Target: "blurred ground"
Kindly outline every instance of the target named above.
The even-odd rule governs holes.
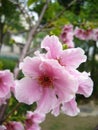
[[[63,114],[61,114],[57,117],[53,117],[55,116],[49,114],[48,116],[47,114],[47,117],[44,123],[42,123],[42,130],[96,130],[94,129],[98,124],[98,106],[96,105],[92,102],[90,102],[90,103],[82,105],[79,106],[81,111],[79,115],[75,117],[70,117]]]

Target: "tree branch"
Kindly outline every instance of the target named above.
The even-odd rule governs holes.
[[[50,1],[51,0],[47,0],[43,8],[39,17],[39,19],[36,24],[31,30],[28,36],[27,42],[26,43],[24,47],[20,57],[19,62],[21,62],[26,55],[27,52],[31,44],[33,38],[36,32],[37,28],[38,28],[43,17],[47,8]],[[19,69],[17,68],[15,68],[15,73],[14,71],[15,77],[16,79],[19,73]]]

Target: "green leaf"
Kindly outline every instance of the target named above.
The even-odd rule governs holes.
[[[35,0],[28,0],[27,5],[29,6],[33,4],[33,3],[37,1]]]

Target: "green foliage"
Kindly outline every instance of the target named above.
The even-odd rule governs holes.
[[[16,121],[22,121],[23,122],[25,118],[25,116],[27,112],[27,110],[30,111],[34,111],[35,107],[36,109],[36,104],[35,103],[32,105],[28,105],[20,103],[13,97],[15,96],[12,96],[9,101],[9,106],[6,111],[6,115],[9,115],[8,118],[9,121],[13,120]]]
[[[0,70],[2,70],[3,66],[3,64],[1,60],[0,62]]]
[[[97,9],[98,5],[98,1],[97,0],[91,1],[93,0],[82,0],[74,2],[69,8],[68,5],[69,4],[73,1],[72,0],[68,1],[60,0],[58,0],[61,6],[62,6],[66,9],[64,14],[71,23],[73,23],[74,20],[76,26],[76,22],[78,25],[82,25],[80,24],[85,22],[83,21],[87,22],[88,21],[93,23],[95,27],[96,25],[98,28],[98,21],[97,23],[98,19],[98,14],[97,16],[98,12],[98,7]]]
[[[18,60],[16,57],[10,57],[4,56],[0,56],[0,60],[1,68],[0,69],[4,69],[2,70],[8,69],[12,71],[12,73],[14,69]]]
[[[35,2],[39,0],[37,0],[28,0],[27,3],[28,6],[30,6]]]
[[[1,7],[0,5],[0,42],[1,46],[3,44],[12,45],[9,43],[12,43],[11,36],[13,33],[16,33],[21,30],[24,30],[24,28],[21,22],[20,14],[21,16],[21,14],[19,10],[18,4],[14,3],[16,2],[12,2],[9,0],[1,0],[0,3]]]
[[[82,17],[87,19],[91,21],[93,21],[97,19],[98,19],[98,15],[96,14],[98,14],[98,10],[97,5],[98,7],[98,1],[97,0],[91,1],[93,0],[87,0],[84,2],[84,6],[82,6],[82,10],[81,14],[82,12]],[[84,12],[86,13],[83,13]]]
[[[4,22],[5,25],[7,25],[3,28],[6,28],[6,32],[7,31],[9,27],[10,30],[15,29],[13,30],[21,29],[19,30],[23,29],[23,28],[20,22],[20,13],[17,9],[17,6],[13,3],[8,0],[1,0],[1,5],[3,6],[0,6],[0,16],[2,16],[3,15],[5,19]]]

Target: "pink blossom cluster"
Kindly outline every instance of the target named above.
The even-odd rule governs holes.
[[[9,70],[1,70],[0,73],[0,107],[2,104],[6,104],[6,100],[10,98],[11,94],[11,90],[12,92],[14,85],[15,87],[13,75]]]
[[[27,112],[26,117],[24,122],[24,126],[21,122],[17,121],[9,121],[0,126],[0,130],[41,130],[39,124],[45,120],[45,115],[50,112],[55,116],[58,116],[60,113],[60,111],[68,115],[73,116],[77,115],[80,111],[77,105],[76,98],[76,94],[80,94],[86,96],[84,97],[88,97],[92,94],[93,88],[93,82],[90,77],[90,74],[86,72],[79,72],[77,69],[81,63],[85,62],[86,60],[86,56],[81,48],[70,48],[64,49],[61,42],[59,41],[58,37],[54,36],[46,36],[43,40],[41,44],[41,48],[46,50],[46,53],[41,53],[38,51],[35,52],[35,56],[31,57],[27,56],[19,65],[19,67],[22,71],[24,75],[22,79],[14,81],[13,74],[8,70],[0,71],[0,106],[6,103],[6,100],[10,98],[11,94],[11,92],[13,92],[17,100],[20,102],[30,105],[36,102],[37,107],[36,108],[34,112],[30,111]],[[72,26],[68,26],[65,30],[66,31],[72,31]]]
[[[41,53],[38,51],[36,52],[34,57],[30,57],[28,56],[21,62],[19,66],[25,76],[21,79],[16,81],[15,90],[15,96],[18,101],[24,103],[29,104],[29,105],[34,103],[35,101],[37,105],[35,112],[37,113],[46,114],[50,112],[54,115],[57,116],[61,113],[59,112],[62,111],[66,114],[72,116],[74,116],[78,114],[80,110],[77,106],[76,98],[76,94],[81,94],[85,96],[85,97],[89,97],[92,93],[93,89],[93,83],[90,77],[90,74],[86,72],[79,72],[77,69],[81,63],[85,62],[86,60],[86,56],[81,48],[70,48],[63,50],[62,44],[57,37],[53,35],[54,36],[46,36],[43,40],[41,44],[41,48],[45,49],[47,53]],[[28,112],[26,124],[28,124],[29,118],[31,119],[30,123],[30,127],[29,125],[26,126],[27,130],[32,130],[28,128],[31,127],[33,130],[32,125],[32,117],[33,113],[30,112],[29,114]],[[39,127],[35,125],[34,127],[38,127],[38,130],[39,130]]]
[[[88,29],[84,30],[86,29],[82,29],[78,27],[77,26],[74,30],[73,27],[73,26],[69,24],[70,25],[65,25],[61,33],[61,36],[60,37],[64,44],[65,44],[69,47],[67,48],[74,47],[74,41],[73,43],[74,36],[80,39],[81,40],[87,40],[85,41],[91,40],[98,41],[98,28],[94,29]]]

